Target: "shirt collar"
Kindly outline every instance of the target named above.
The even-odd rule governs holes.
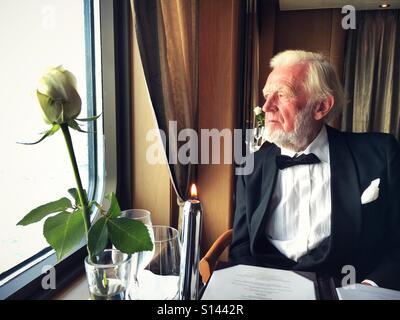
[[[330,163],[329,148],[329,144],[327,132],[325,124],[324,124],[316,138],[312,141],[304,151],[297,153],[295,151],[283,148],[281,148],[281,154],[286,155],[292,157],[296,155],[313,153],[323,162]]]

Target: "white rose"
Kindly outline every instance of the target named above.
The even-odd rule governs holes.
[[[256,116],[262,113],[263,112],[261,107],[258,106],[254,108],[253,112],[254,112]]]
[[[49,69],[46,74],[41,77],[37,90],[38,99],[44,114],[44,118],[47,123],[54,124],[60,124],[65,123],[77,117],[81,111],[81,99],[76,89],[76,80],[73,74],[60,66]]]

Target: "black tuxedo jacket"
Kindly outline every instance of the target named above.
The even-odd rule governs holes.
[[[344,133],[327,126],[331,172],[331,235],[316,248],[295,262],[282,255],[268,240],[266,234],[266,223],[270,212],[268,207],[274,188],[278,171],[274,158],[280,154],[280,148],[273,144],[263,146],[255,155],[253,172],[246,176],[238,176],[237,184],[233,239],[230,249],[230,260],[235,263],[253,264],[279,268],[319,272],[337,277],[344,277],[347,273],[342,273],[342,268],[348,264],[355,267],[357,281],[368,279],[375,281],[379,286],[400,290],[400,145],[392,135],[380,133]],[[371,182],[380,177],[379,198],[367,204],[361,204],[361,195]]]

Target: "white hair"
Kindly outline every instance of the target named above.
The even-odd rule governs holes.
[[[313,106],[315,103],[323,101],[330,95],[334,97],[334,105],[330,112],[326,117],[327,120],[330,120],[340,113],[341,109],[345,107],[346,101],[345,95],[340,81],[333,66],[329,62],[322,54],[304,51],[302,50],[288,50],[279,53],[272,58],[270,62],[271,69],[278,67],[295,65],[296,64],[308,64],[308,72],[304,87],[310,96],[310,100],[307,104]]]

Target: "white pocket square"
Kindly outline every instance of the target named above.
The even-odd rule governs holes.
[[[366,204],[376,200],[379,196],[379,190],[380,178],[376,178],[378,179],[373,180],[368,187],[364,191],[362,194],[361,199],[361,204]]]

